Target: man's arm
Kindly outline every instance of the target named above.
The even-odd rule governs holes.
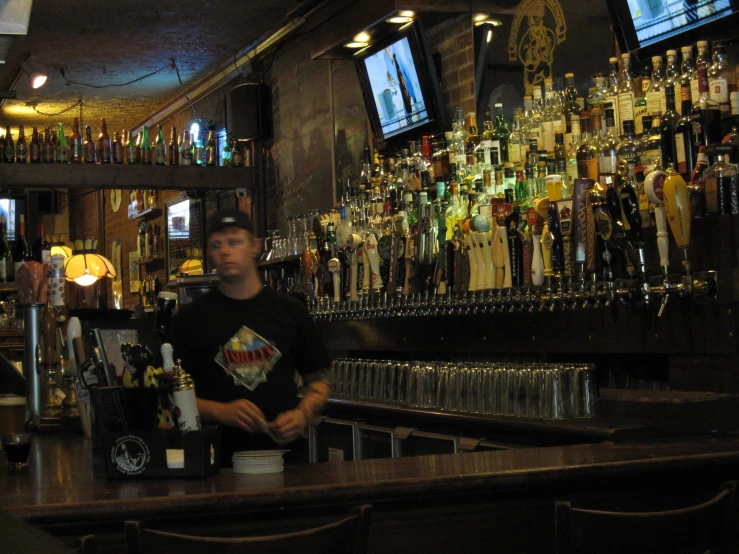
[[[240,428],[250,433],[256,433],[259,429],[256,419],[265,419],[264,415],[260,409],[253,403],[245,399],[240,399],[225,403],[205,399],[201,398],[197,398],[197,406],[202,420],[207,420],[214,421],[223,425]]]

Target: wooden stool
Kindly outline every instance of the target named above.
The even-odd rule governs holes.
[[[573,508],[568,501],[555,502],[555,540],[556,554],[629,552],[668,553],[703,553],[714,547],[722,547],[718,552],[725,552],[734,528],[734,496],[737,482],[724,483],[717,495],[706,502],[686,508],[667,511],[649,512],[621,512],[601,511]]]
[[[126,521],[125,528],[128,554],[200,554],[204,552],[211,554],[281,554],[291,552],[299,552],[303,554],[343,553],[348,554],[365,554],[367,547],[367,541],[371,516],[371,505],[354,507],[346,518],[334,523],[298,532],[267,536],[236,538],[219,538],[191,536],[146,529],[142,529],[138,521]]]

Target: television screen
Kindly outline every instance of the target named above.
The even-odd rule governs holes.
[[[628,7],[640,49],[653,44],[723,18],[732,14],[731,0],[628,0]]]
[[[16,237],[16,201],[13,199],[4,198],[0,200],[0,215],[4,216],[6,224],[7,234],[7,239],[10,241],[14,241]]]
[[[418,127],[430,121],[426,98],[420,83],[418,72],[409,42],[408,37],[404,37],[363,60],[377,111],[383,136],[389,137],[412,128]]]

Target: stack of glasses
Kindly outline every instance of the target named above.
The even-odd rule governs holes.
[[[430,408],[447,411],[543,419],[593,418],[597,394],[595,382],[595,365],[589,364],[418,362],[403,362],[382,360],[340,359],[332,362],[333,392],[336,396],[374,402],[383,402],[419,408]]]

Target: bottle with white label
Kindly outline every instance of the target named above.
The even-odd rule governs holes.
[[[542,127],[543,105],[541,87],[535,87],[534,90],[532,108],[532,117],[529,136],[531,140],[537,140],[537,149],[542,149],[543,147]]]
[[[623,66],[619,81],[618,94],[618,102],[619,118],[621,121],[628,120],[633,120],[634,114],[634,108],[635,88],[633,80],[633,76],[631,70],[631,58],[629,53],[622,54]]]
[[[508,161],[516,165],[520,164],[522,160],[522,152],[525,152],[525,145],[527,144],[527,140],[524,134],[521,123],[521,116],[520,112],[514,113],[513,129],[509,137],[508,152]]]
[[[731,116],[730,98],[729,94],[731,86],[735,83],[734,72],[734,68],[729,66],[725,44],[718,42],[714,42],[713,47],[713,63],[708,69],[709,91],[710,99],[716,102],[720,105],[721,115],[721,119]]]
[[[637,135],[641,135],[643,132],[643,126],[642,122],[644,117],[649,115],[647,100],[647,94],[651,86],[651,76],[647,75],[642,77],[641,86],[642,93],[640,97],[636,98],[634,105],[635,129]],[[625,127],[624,129],[624,135],[625,133]]]
[[[693,60],[693,55],[692,46],[685,46],[681,48],[682,62],[680,68],[680,78],[681,82],[687,82],[689,88],[691,81],[693,72],[695,68]],[[692,95],[689,99],[692,101]],[[682,115],[688,115],[687,113]]]
[[[676,110],[679,115],[682,115],[682,104],[680,96],[681,86],[681,76],[682,74],[678,60],[678,54],[676,50],[668,50],[666,54],[667,58],[666,75],[664,86],[672,86],[675,92],[676,102]]]
[[[614,118],[616,126],[616,132],[620,135],[623,131],[620,116],[618,110],[619,69],[618,58],[612,56],[609,60],[610,67],[607,84],[607,93],[605,99],[605,103],[611,103],[614,110]]]
[[[554,147],[554,134],[553,111],[553,82],[551,78],[545,78],[544,103],[544,110],[541,119],[541,140],[539,143],[539,147],[548,152],[553,151]]]
[[[665,111],[665,103],[663,87],[665,75],[662,65],[662,56],[652,56],[652,82],[647,93],[647,110],[651,116],[662,115]]]
[[[617,168],[617,154],[619,142],[615,134],[615,126],[613,110],[608,104],[605,111],[606,129],[606,133],[600,143],[599,160],[599,171],[600,175],[607,174],[615,175]]]
[[[700,98],[698,71],[698,66],[703,63],[707,68],[711,66],[712,60],[709,51],[709,41],[699,41],[697,44],[698,55],[692,70],[690,79],[691,81],[691,97],[693,104],[697,103]]]

